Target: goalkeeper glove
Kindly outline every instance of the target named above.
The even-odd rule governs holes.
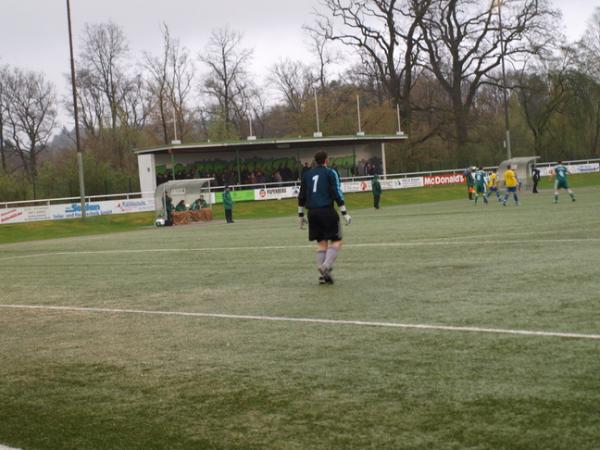
[[[344,220],[346,225],[350,225],[352,220],[351,216],[348,214],[347,214],[342,215],[342,216]]]
[[[300,229],[304,229],[304,226],[308,223],[307,219],[303,216],[300,216],[302,217],[299,217],[299,227]]]

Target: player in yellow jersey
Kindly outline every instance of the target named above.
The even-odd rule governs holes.
[[[486,195],[488,199],[492,192],[495,192],[498,202],[502,201],[500,195],[498,188],[498,183],[496,169],[495,169],[489,174],[488,179],[487,186],[488,190]]]
[[[504,173],[504,180],[506,188],[506,193],[503,200],[503,205],[506,206],[509,197],[512,192],[513,197],[517,206],[519,205],[519,201],[517,193],[517,190],[519,183],[518,179],[515,172],[511,167],[511,165],[508,165]]]

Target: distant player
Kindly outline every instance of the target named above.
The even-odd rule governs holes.
[[[380,182],[377,174],[375,174],[372,179],[372,191],[374,203],[374,208],[379,210],[380,206],[380,199],[382,191],[381,183]]]
[[[532,176],[533,184],[532,193],[538,193],[537,187],[539,183],[541,176],[540,170],[534,165],[532,167]]]
[[[503,205],[506,206],[509,197],[512,192],[514,200],[517,206],[519,205],[519,201],[517,193],[517,190],[519,183],[518,179],[514,170],[512,170],[511,165],[508,165],[504,173],[504,180],[506,188],[507,189],[503,200]]]
[[[558,203],[559,189],[566,189],[574,203],[576,200],[573,191],[569,187],[567,178],[570,173],[567,167],[562,164],[562,161],[558,161],[557,165],[552,169],[551,173],[555,178],[554,186],[555,190],[554,195],[554,203]]]
[[[485,204],[488,204],[488,200],[486,194],[487,176],[481,165],[478,169],[473,175],[474,184],[475,192],[474,205],[476,206],[479,198],[482,197]]]
[[[494,192],[499,203],[501,200],[502,202],[498,188],[497,172],[495,168],[488,176],[487,191],[486,197],[489,198],[492,193],[493,192]]]
[[[320,151],[315,154],[316,167],[305,172],[302,177],[300,191],[298,197],[298,211],[301,229],[306,222],[304,215],[305,206],[308,210],[309,241],[317,241],[318,245],[316,255],[317,266],[321,276],[319,280],[320,284],[333,284],[331,273],[335,261],[342,244],[342,230],[340,224],[340,219],[334,207],[334,201],[338,205],[346,225],[351,224],[351,217],[347,212],[343,194],[341,190],[338,175],[332,170],[327,167],[328,161],[326,152]]]
[[[472,175],[474,168],[466,168],[463,174],[467,187],[469,200],[473,200],[474,188],[474,183]]]

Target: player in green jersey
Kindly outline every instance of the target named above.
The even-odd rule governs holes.
[[[573,202],[576,201],[575,196],[573,192],[569,187],[567,178],[570,173],[567,167],[562,164],[562,161],[558,161],[557,165],[553,168],[551,173],[555,178],[554,186],[555,190],[554,195],[554,203],[558,203],[559,191],[561,189],[565,189],[569,194]]]
[[[476,206],[479,198],[482,197],[485,204],[488,204],[488,199],[486,195],[486,186],[488,179],[487,175],[481,165],[478,169],[473,175],[475,191],[474,205]]]

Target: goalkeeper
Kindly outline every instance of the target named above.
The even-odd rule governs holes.
[[[328,161],[327,152],[320,151],[315,154],[316,167],[305,172],[302,177],[300,191],[298,197],[298,211],[301,229],[306,222],[305,213],[305,206],[308,210],[309,240],[318,242],[316,257],[318,269],[321,275],[319,279],[320,284],[333,284],[334,280],[331,273],[335,261],[342,244],[342,232],[339,216],[334,207],[336,202],[347,226],[351,223],[351,217],[347,212],[337,173],[327,167]]]

